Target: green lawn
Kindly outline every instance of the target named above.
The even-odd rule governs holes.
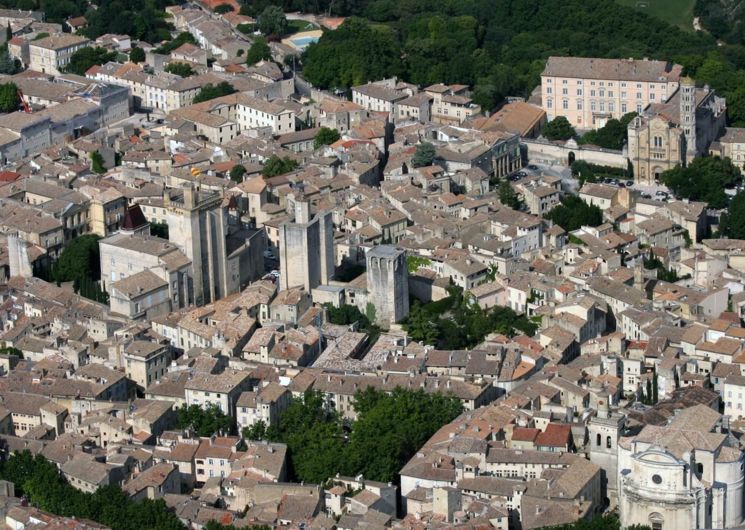
[[[692,30],[693,8],[696,0],[615,0],[619,3],[623,5],[637,8],[638,10],[659,18],[687,30]]]
[[[294,33],[315,30],[319,27],[312,23],[302,20],[296,19],[288,20],[288,26],[286,35],[296,34]]]

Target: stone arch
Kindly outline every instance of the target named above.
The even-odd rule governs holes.
[[[570,166],[575,162],[576,158],[575,152],[571,151],[568,154],[568,165]]]

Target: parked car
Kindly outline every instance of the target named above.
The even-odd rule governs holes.
[[[625,183],[627,187],[632,187],[634,184],[635,183],[631,180],[627,180],[629,181],[625,181],[627,182]]]

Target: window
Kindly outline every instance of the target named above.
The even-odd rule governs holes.
[[[577,110],[583,110],[583,104],[582,100],[577,100]]]
[[[660,475],[656,474],[655,473],[652,477],[652,479],[653,483],[658,484],[658,485],[662,483],[662,478]]]
[[[568,88],[563,88],[562,90],[562,94],[564,95],[568,95]]]
[[[582,96],[582,89],[580,88],[578,88],[576,92],[577,92],[577,96]]]
[[[626,103],[622,103],[621,106],[621,112],[624,114],[628,113],[627,112],[627,105]]]
[[[562,106],[564,110],[568,110],[569,106],[569,104],[568,100],[564,99],[562,102]]]
[[[546,104],[548,109],[551,109],[552,107],[552,100],[550,99],[548,99]]]
[[[606,448],[611,449],[612,447],[612,438],[611,436],[607,436],[606,441]]]
[[[602,438],[600,433],[599,432],[596,436],[596,444],[598,447],[602,445],[601,444]]]
[[[595,90],[591,90],[590,92],[590,96],[593,97],[597,96],[596,95],[596,91]]]
[[[562,84],[565,85],[568,83],[568,80],[564,79],[563,81],[562,79]]]
[[[547,87],[546,90],[547,94],[551,94],[552,92],[552,87]]]

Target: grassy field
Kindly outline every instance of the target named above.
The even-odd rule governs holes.
[[[641,11],[664,20],[671,24],[676,25],[684,29],[692,31],[693,11],[695,0],[615,0],[619,3],[626,6],[634,7]]]

